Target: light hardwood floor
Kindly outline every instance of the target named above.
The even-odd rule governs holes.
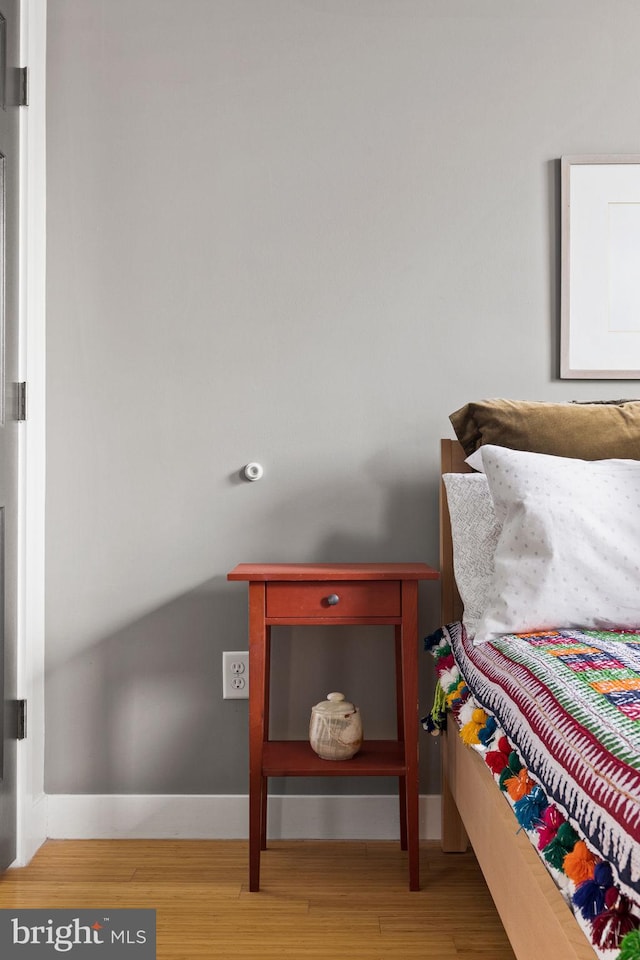
[[[157,960],[254,960],[326,960],[508,960],[515,960],[473,854],[443,854],[436,843],[421,844],[421,891],[408,892],[406,857],[393,842],[273,842],[262,856],[261,892],[248,893],[248,844],[241,841],[48,841],[26,868],[9,870],[0,877],[0,907],[99,908],[144,907],[157,909]]]

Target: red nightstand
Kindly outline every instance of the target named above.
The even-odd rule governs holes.
[[[250,856],[250,891],[259,890],[260,852],[266,848],[267,785],[269,776],[398,776],[399,784],[401,849],[408,850],[410,890],[419,890],[418,743],[418,580],[436,580],[440,573],[423,563],[360,564],[239,564],[228,575],[228,579],[249,581],[249,693],[250,813],[249,836]],[[395,633],[396,663],[397,740],[364,741],[360,752],[349,761],[329,761],[318,758],[307,741],[273,741],[269,739],[270,632],[273,625],[392,624]]]

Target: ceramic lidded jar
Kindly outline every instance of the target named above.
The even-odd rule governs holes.
[[[347,701],[342,693],[335,692],[327,694],[327,700],[321,702],[312,707],[309,730],[309,738],[311,746],[318,756],[327,760],[346,760],[352,758],[361,747],[363,736],[361,717],[359,709]]]

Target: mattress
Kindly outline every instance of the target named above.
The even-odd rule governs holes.
[[[514,829],[525,829],[600,957],[617,958],[623,938],[640,925],[640,633],[567,630],[505,636],[475,646],[460,622],[444,627],[425,642],[435,658],[439,681],[434,712],[423,722],[432,730],[442,724],[445,705],[454,714],[464,741],[482,754],[515,813]]]

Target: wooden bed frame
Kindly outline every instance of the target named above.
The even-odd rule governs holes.
[[[594,951],[524,832],[520,832],[514,816],[479,754],[465,746],[457,734],[442,736],[442,847],[447,852],[463,852],[470,841],[517,959],[524,960],[595,960]],[[453,553],[449,518],[444,487],[441,482],[440,498],[442,623],[451,623],[461,619],[463,609],[453,575]],[[470,472],[462,447],[455,440],[441,440],[441,472]]]

